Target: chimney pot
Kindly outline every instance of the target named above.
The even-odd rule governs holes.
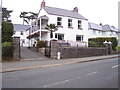
[[[46,3],[44,0],[41,2],[41,8],[45,7]]]
[[[73,10],[73,12],[78,12],[78,8],[76,6]]]

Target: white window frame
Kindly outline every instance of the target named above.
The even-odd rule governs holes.
[[[74,26],[72,24],[72,19],[68,19],[68,27],[70,27]],[[69,25],[70,25],[71,26],[69,26]]]
[[[62,26],[62,17],[57,17],[57,27],[58,26]],[[61,24],[59,25],[58,24],[59,22]],[[60,19],[60,20],[59,21],[59,19]]]
[[[76,41],[83,41],[84,39],[84,35],[76,35]],[[77,37],[80,37],[80,40],[77,39]]]
[[[55,33],[55,39],[56,37],[59,41],[60,40],[59,37],[59,35],[63,35],[62,41],[63,39],[64,41],[64,34],[60,33]]]
[[[78,20],[78,29],[81,29],[82,27],[82,21],[80,20]]]

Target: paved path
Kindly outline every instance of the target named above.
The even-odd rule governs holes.
[[[23,61],[30,60],[43,60],[50,59],[48,58],[43,55],[39,53],[34,50],[29,49],[26,47],[21,47],[21,60],[25,60]]]
[[[103,56],[97,56],[91,57],[79,58],[65,59],[56,60],[58,59],[41,60],[33,60],[29,61],[25,60],[27,61],[23,60],[24,61],[9,62],[2,63],[2,72],[7,72],[11,71],[9,72],[13,71],[28,70],[37,68],[50,67],[64,65],[72,64],[77,63],[88,62],[100,60],[104,59],[108,59],[111,58],[118,57],[118,55],[107,55]]]

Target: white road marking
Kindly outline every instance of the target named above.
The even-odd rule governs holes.
[[[87,74],[87,76],[92,75],[98,73],[97,71],[95,72],[94,72]]]
[[[42,86],[44,87],[48,87],[53,86],[59,84],[60,84],[73,80],[81,78],[81,77],[78,76],[78,77],[73,78],[61,81],[50,84]],[[94,72],[87,74],[87,76],[92,75],[98,73],[97,71],[95,72]]]
[[[115,68],[119,66],[120,65],[114,65],[116,66],[112,66],[112,68]]]
[[[80,78],[81,77],[77,77],[73,78],[65,80],[51,84],[43,86],[44,87],[49,87],[55,85],[60,84],[73,80]]]
[[[62,83],[68,82],[70,80],[66,80],[58,82],[51,84],[43,86],[45,87],[49,87],[55,85]]]

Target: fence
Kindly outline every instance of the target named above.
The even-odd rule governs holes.
[[[76,41],[76,42],[68,40],[59,40],[56,42],[58,42],[60,47],[87,47],[87,42],[81,41]]]

